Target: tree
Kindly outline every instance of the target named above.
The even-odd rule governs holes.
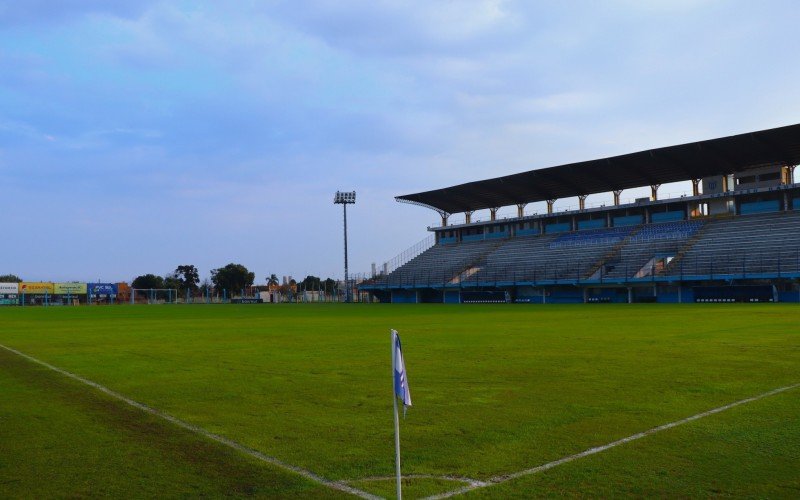
[[[322,280],[318,277],[308,275],[300,284],[302,290],[317,290],[321,289]]]
[[[221,268],[215,269],[211,271],[211,280],[215,288],[228,290],[230,293],[237,292],[253,284],[255,277],[255,273],[251,272],[241,264],[231,263]]]
[[[19,283],[23,281],[22,279],[17,276],[13,274],[7,274],[5,275],[0,275],[0,282],[9,283]]]
[[[136,277],[132,282],[131,285],[132,288],[141,289],[161,289],[165,288],[164,284],[164,280],[162,277],[152,274],[147,274]]]
[[[163,288],[171,289],[182,290],[182,283],[180,277],[175,273],[170,273],[165,275],[163,279]]]
[[[279,282],[278,278],[275,274],[271,274],[267,279],[267,283],[268,289],[272,290],[277,288],[279,286]]]
[[[182,290],[187,290],[194,291],[198,289],[198,284],[200,281],[198,269],[193,265],[179,265],[176,269],[174,273],[178,279],[180,284],[179,288]]]
[[[338,289],[338,282],[330,278],[327,278],[323,283],[322,281],[322,286],[323,290],[327,293],[331,293]]]

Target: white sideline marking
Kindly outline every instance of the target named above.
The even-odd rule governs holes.
[[[9,347],[0,344],[1,348],[46,368],[96,389],[112,397],[140,410],[170,422],[175,425],[189,431],[227,446],[241,453],[299,475],[330,488],[355,495],[362,498],[373,500],[380,500],[380,497],[339,482],[329,480],[308,470],[287,463],[281,460],[245,446],[237,442],[189,423],[156,409],[131,399],[102,385],[57,367]]]
[[[444,493],[427,497],[425,500],[432,500],[448,498],[474,490],[506,482],[521,477],[538,473],[581,458],[602,452],[611,448],[666,430],[715,414],[722,412],[740,405],[746,404],[793,389],[800,387],[800,383],[775,389],[765,393],[741,400],[688,417],[680,420],[669,423],[596,447],[538,466],[506,475],[501,475],[490,478],[481,484],[472,484]]]

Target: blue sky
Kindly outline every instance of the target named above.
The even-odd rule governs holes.
[[[56,2],[0,0],[0,182],[4,241],[0,248],[0,273],[13,272],[28,280],[127,280],[144,273],[166,274],[180,264],[196,264],[204,277],[210,269],[236,261],[256,272],[259,283],[270,273],[301,278],[308,274],[342,277],[341,209],[331,203],[336,189],[357,190],[359,203],[349,211],[351,271],[368,271],[371,262],[384,261],[427,236],[426,227],[438,221],[435,212],[394,202],[394,196],[520,171],[800,122],[799,8],[795,2],[673,1],[546,2],[460,1],[175,2],[76,0]],[[680,192],[685,186],[664,186],[661,192]],[[594,195],[588,204],[605,202],[607,197]],[[577,205],[576,200],[561,200],[556,206]]]

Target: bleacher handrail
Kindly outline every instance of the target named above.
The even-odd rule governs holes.
[[[429,234],[428,236],[401,252],[391,259],[385,262],[386,266],[386,274],[390,274],[395,270],[404,265],[416,257],[430,248],[435,244],[435,234]],[[382,274],[384,269],[380,269],[377,274]]]

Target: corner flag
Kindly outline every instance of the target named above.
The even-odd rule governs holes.
[[[397,400],[400,399],[404,407],[404,414],[407,407],[412,406],[408,383],[407,374],[404,363],[401,344],[399,336],[396,330],[391,330],[392,350],[392,362],[394,391],[393,400],[394,412],[396,464],[396,491],[398,500],[402,500],[401,480],[399,423]]]
[[[401,343],[398,333],[392,329],[392,333],[394,344],[394,355],[393,359],[394,377],[394,389],[396,397],[400,399],[405,407],[412,406],[411,398],[408,384],[408,380],[403,357]]]

